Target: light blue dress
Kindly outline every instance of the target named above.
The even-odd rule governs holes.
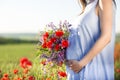
[[[95,43],[97,41],[101,34],[100,24],[100,20],[98,16],[97,16],[95,12],[95,8],[97,4],[98,0],[92,0],[92,2],[88,4],[87,5],[85,9],[84,13],[79,16],[73,21],[72,20],[72,25],[70,29],[70,34],[69,39],[70,45],[67,49],[67,52],[66,57],[68,60],[72,59],[80,61],[78,60],[80,60],[85,56]],[[68,77],[67,75],[67,80],[114,80],[114,53],[115,35],[115,17],[113,14],[113,22],[112,37],[111,42],[105,46],[103,50],[96,56],[94,57],[90,63],[89,63],[78,73],[73,72],[68,66],[66,66],[66,70]],[[113,11],[115,12],[115,7],[113,7]]]

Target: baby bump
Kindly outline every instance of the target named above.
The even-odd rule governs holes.
[[[82,54],[80,41],[77,34],[72,34],[68,37],[70,38],[68,39],[70,44],[68,48],[67,49],[66,57],[69,61],[69,59],[80,60],[82,58]]]

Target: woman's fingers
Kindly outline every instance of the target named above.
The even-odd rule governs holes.
[[[71,68],[71,70],[72,70],[76,73],[78,73],[80,70],[77,68]]]
[[[66,64],[70,67],[72,67],[73,63],[72,64],[72,60],[67,60]]]
[[[76,66],[71,66],[70,69],[77,73],[82,69],[82,67]]]
[[[69,68],[75,72],[76,73],[77,73],[82,69],[82,65],[79,64],[79,61],[73,60],[68,60],[68,64]]]

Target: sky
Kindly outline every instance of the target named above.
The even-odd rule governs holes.
[[[50,22],[59,23],[60,20],[64,21],[65,20],[69,20],[70,18],[75,16],[80,12],[81,8],[78,4],[77,0],[0,0],[0,33],[37,33],[42,30],[43,30],[44,26]],[[117,14],[120,13],[120,0],[117,0],[117,7],[116,24],[116,32],[120,32],[120,22],[119,24],[120,19],[120,15]]]

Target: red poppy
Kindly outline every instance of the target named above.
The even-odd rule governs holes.
[[[69,45],[68,40],[62,40],[62,46],[63,48],[67,48]]]
[[[52,46],[52,43],[53,45],[52,41],[48,41],[46,45],[48,49],[49,47],[51,50]]]
[[[7,77],[2,77],[1,80],[11,80]]]
[[[13,73],[16,74],[18,73],[18,69],[14,69]]]
[[[120,73],[120,69],[116,69],[116,72],[119,73]]]
[[[41,60],[41,64],[46,65],[46,60],[42,61]]]
[[[27,68],[23,70],[23,73],[27,74],[29,71]]]
[[[60,48],[59,44],[56,44],[55,46],[55,50],[58,51]]]
[[[2,76],[7,77],[8,77],[8,74],[7,73]]]
[[[31,60],[30,62],[27,58],[21,58],[20,61],[20,66],[23,68],[27,68],[32,66]]]
[[[17,80],[22,80],[22,78],[18,77]]]
[[[21,58],[20,61],[20,65],[22,68],[26,68],[26,66],[28,59],[26,58]]]
[[[1,79],[2,80],[10,80],[7,73],[6,74],[5,73]]]
[[[47,32],[45,32],[44,36],[48,37],[49,35],[49,33]]]
[[[32,66],[32,62],[31,61],[27,61],[27,67],[31,67]]]
[[[58,64],[58,66],[62,66],[63,62],[64,61],[60,61]]]
[[[50,39],[51,42],[55,42],[56,40],[56,38],[54,37]]]
[[[58,71],[59,78],[60,77],[67,77],[67,76],[66,72],[60,71]]]
[[[45,42],[49,36],[49,33],[47,32],[46,31],[44,35],[43,33],[43,38]]]
[[[24,75],[23,74],[22,79],[25,80],[26,76]]]
[[[29,75],[28,80],[35,80],[35,77],[34,76],[30,76]]]
[[[42,48],[47,48],[47,45],[46,47],[47,43],[45,41],[42,45]]]
[[[46,78],[46,80],[51,80],[51,78]]]
[[[58,30],[55,32],[56,36],[60,37],[64,35],[62,34],[64,34],[62,30]]]

